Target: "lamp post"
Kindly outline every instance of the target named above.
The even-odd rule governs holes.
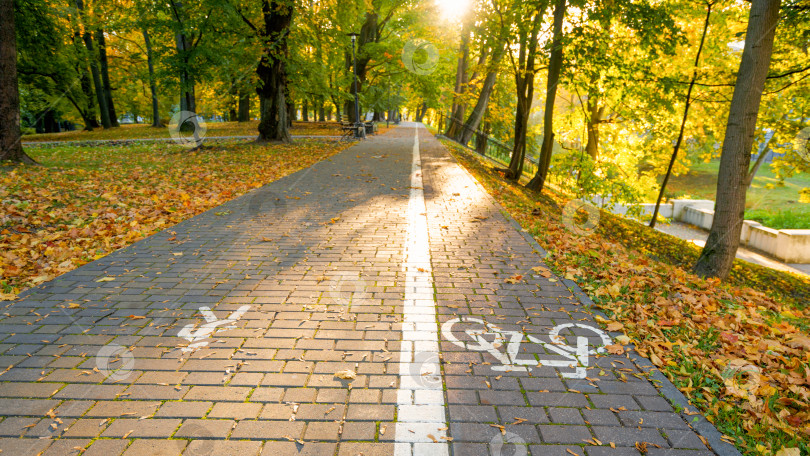
[[[360,34],[354,32],[346,34],[351,37],[352,45],[353,71],[354,83],[353,85],[355,102],[354,104],[355,108],[355,137],[365,137],[365,129],[360,121],[359,114],[359,99],[357,89],[358,84],[356,68],[355,46],[356,38]]]

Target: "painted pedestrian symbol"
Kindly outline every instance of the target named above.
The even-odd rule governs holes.
[[[517,331],[502,330],[497,326],[474,317],[461,317],[449,320],[442,325],[442,335],[450,342],[460,347],[472,350],[487,352],[502,364],[490,366],[493,371],[530,371],[531,367],[548,366],[563,369],[573,369],[575,372],[562,372],[564,378],[585,378],[590,356],[606,352],[604,347],[611,344],[610,337],[597,327],[576,323],[568,323],[555,326],[549,332],[550,342],[546,342],[537,337]],[[558,355],[565,359],[519,359],[521,342],[525,339],[543,347],[549,354]],[[588,330],[599,336],[602,346],[590,349],[588,337],[577,336],[575,346],[568,345],[560,331],[576,328]]]
[[[199,308],[199,310],[206,322],[194,331],[196,324],[191,324],[187,325],[179,331],[178,336],[186,339],[191,343],[186,347],[181,348],[185,352],[189,352],[201,347],[208,345],[208,340],[217,331],[237,328],[233,324],[237,321],[250,309],[250,305],[245,305],[230,314],[228,318],[220,321],[214,314],[209,307],[204,306]],[[219,327],[226,324],[228,326]]]

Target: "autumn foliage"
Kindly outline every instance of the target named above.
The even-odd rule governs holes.
[[[450,142],[445,142],[460,161],[549,253],[545,261],[555,273],[576,281],[613,320],[604,321],[614,330],[622,329],[640,354],[646,356],[668,376],[701,412],[725,434],[724,438],[748,454],[776,454],[789,448],[807,450],[810,430],[810,310],[806,306],[810,295],[810,279],[736,261],[730,283],[702,279],[688,271],[698,253],[697,248],[686,242],[603,212],[597,229],[590,235],[577,235],[561,221],[561,213],[567,199],[555,191],[539,195],[507,181],[499,174]]]
[[[288,146],[233,143],[211,146],[192,153],[180,146],[157,143],[110,147],[71,147],[35,148],[28,150],[44,167],[27,166],[0,168],[0,288],[1,298],[10,298],[21,291],[36,285],[216,206],[256,188],[328,157],[352,143],[302,140]]]

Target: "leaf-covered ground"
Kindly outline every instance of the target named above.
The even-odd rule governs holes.
[[[90,131],[74,131],[54,133],[26,135],[22,138],[22,142],[75,141],[81,141],[127,139],[138,139],[171,138],[169,128],[154,128],[147,124],[127,124],[120,127],[105,130],[100,128]],[[205,133],[206,137],[237,136],[258,136],[258,121],[249,121],[247,122],[211,122],[206,124],[207,129]],[[294,122],[291,131],[292,135],[340,136],[341,132],[339,124],[335,122]],[[384,124],[380,125],[384,128]]]
[[[502,175],[467,151],[448,141],[443,141],[456,157],[549,253],[546,263],[558,274],[576,281],[614,321],[608,321],[614,330],[622,328],[640,354],[650,358],[710,421],[745,454],[776,454],[785,449],[781,454],[810,454],[810,308],[810,279],[738,261],[728,283],[702,279],[689,271],[700,251],[684,241],[603,212],[595,231],[585,235],[575,233],[576,226],[587,227],[584,214],[578,211],[573,218],[575,224],[562,222],[562,209],[569,200],[556,191],[530,192],[503,179]]]
[[[331,156],[353,143],[347,142],[300,140],[291,145],[258,145],[254,143],[226,143],[205,147],[195,153],[175,144],[154,143],[125,146],[29,148],[28,153],[43,166],[0,166],[0,299],[9,298],[25,289],[50,279],[227,201],[258,187]]]

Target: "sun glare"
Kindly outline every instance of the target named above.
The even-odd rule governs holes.
[[[452,20],[456,20],[462,17],[469,9],[471,0],[436,0],[436,3],[439,8],[444,19]]]

